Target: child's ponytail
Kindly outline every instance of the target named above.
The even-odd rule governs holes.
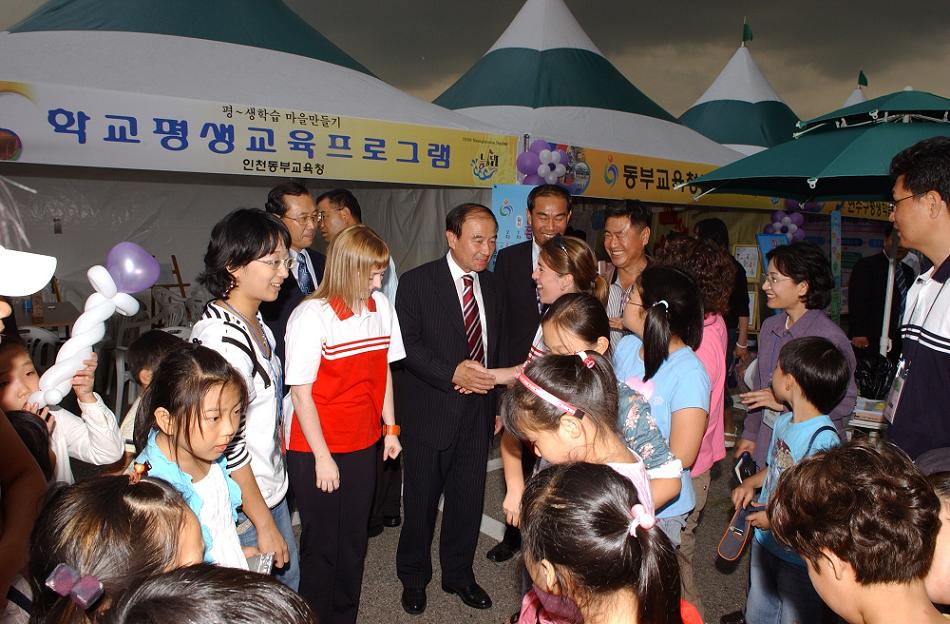
[[[668,266],[651,266],[643,271],[637,283],[645,313],[643,338],[644,348],[645,380],[652,378],[669,355],[669,345],[673,337],[679,337],[686,345],[695,350],[701,344],[703,328],[703,306],[699,291],[692,279],[684,271]]]
[[[582,609],[598,598],[625,589],[633,589],[638,603],[638,622],[654,624],[681,624],[680,607],[680,581],[675,551],[662,531],[646,518],[647,514],[634,486],[629,480],[606,465],[576,463],[555,465],[540,472],[527,483],[522,502],[522,534],[524,548],[534,562],[546,560],[556,568],[558,575],[569,579],[567,586],[575,590],[571,597]]]

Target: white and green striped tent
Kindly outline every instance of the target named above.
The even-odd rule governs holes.
[[[601,52],[583,30],[562,0],[528,0],[512,22],[490,49],[460,78],[434,101],[438,104],[511,132],[578,146],[698,163],[725,164],[737,159],[740,155],[679,124],[676,119],[624,77]]]
[[[705,93],[679,118],[680,122],[715,141],[747,155],[755,153],[791,139],[798,118],[775,91],[753,59],[744,41]]]
[[[7,32],[0,32],[0,80],[38,82],[283,108],[451,128],[486,129],[486,125],[418,99],[386,84],[278,0],[51,0]]]

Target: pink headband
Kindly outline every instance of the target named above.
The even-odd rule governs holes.
[[[656,523],[656,519],[653,515],[646,511],[645,507],[641,504],[635,504],[631,510],[631,521],[629,525],[629,534],[635,537],[637,528],[641,528],[647,530],[654,527]]]
[[[522,372],[517,376],[517,380],[532,393],[545,401],[571,415],[575,415],[579,418],[583,418],[584,412],[575,406],[567,402],[560,399],[538,385]]]

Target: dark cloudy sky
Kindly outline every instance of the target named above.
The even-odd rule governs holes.
[[[743,16],[747,16],[756,38],[750,45],[754,57],[778,93],[799,117],[809,118],[839,107],[855,87],[858,70],[863,68],[870,81],[868,98],[909,86],[950,97],[950,0],[851,1],[831,0],[725,0],[713,1],[653,0],[565,0],[592,40],[629,80],[674,115],[679,115],[703,93],[739,44]],[[384,80],[423,99],[432,100],[464,72],[492,45],[524,3],[518,0],[284,0],[318,30]],[[42,4],[42,0],[0,0],[0,29],[8,27]]]

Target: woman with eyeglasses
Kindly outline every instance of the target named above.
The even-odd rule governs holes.
[[[193,327],[191,339],[222,354],[243,376],[251,399],[237,431],[225,454],[230,477],[240,485],[243,511],[238,515],[238,532],[242,546],[255,546],[261,554],[273,553],[276,578],[296,592],[299,581],[299,566],[296,545],[287,502],[288,478],[280,443],[283,417],[283,366],[275,351],[274,335],[264,322],[259,310],[261,303],[275,300],[292,264],[288,250],[291,240],[289,231],[280,219],[260,209],[239,209],[227,215],[214,226],[204,259],[205,267],[198,280],[215,298],[207,304],[200,319]]]
[[[396,458],[400,454],[399,427],[395,422],[390,362],[406,357],[395,309],[379,290],[389,262],[389,247],[368,227],[361,224],[348,227],[334,237],[328,249],[326,271],[318,289],[297,307],[288,321],[286,380],[291,389],[293,411],[287,446],[287,462],[301,520],[301,571],[300,594],[310,603],[323,623],[353,624],[357,619],[368,536],[367,532],[379,458],[376,444],[382,439],[384,460]]]
[[[841,434],[856,403],[857,391],[854,376],[856,361],[848,336],[822,311],[830,304],[833,281],[829,260],[818,247],[808,242],[796,242],[773,249],[767,255],[768,261],[767,274],[762,286],[768,307],[778,312],[764,321],[759,334],[755,389],[741,395],[742,402],[750,410],[745,420],[742,438],[735,446],[735,457],[748,450],[760,468],[764,465],[775,419],[788,408],[777,401],[771,389],[771,381],[781,348],[792,339],[807,336],[818,336],[830,340],[846,358],[851,375],[847,391],[829,416]]]

